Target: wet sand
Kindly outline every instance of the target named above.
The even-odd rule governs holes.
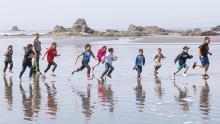
[[[66,124],[73,122],[80,124],[82,123],[95,124],[105,123],[130,124],[139,123],[137,124],[153,123],[157,124],[166,123],[172,124],[195,123],[202,123],[218,124],[220,121],[220,109],[219,81],[220,67],[218,66],[220,62],[220,46],[216,43],[209,45],[213,55],[210,59],[211,64],[210,69],[210,79],[205,81],[201,77],[201,69],[194,70],[190,69],[188,78],[178,75],[176,81],[171,80],[170,75],[178,65],[173,65],[173,60],[180,51],[185,43],[191,47],[190,52],[194,55],[193,59],[187,62],[191,66],[194,61],[198,62],[197,51],[198,43],[189,45],[186,40],[180,44],[146,44],[147,41],[140,39],[135,40],[131,39],[123,38],[119,40],[108,40],[108,42],[95,39],[60,39],[42,38],[43,54],[48,46],[49,47],[51,41],[58,40],[58,52],[62,55],[54,60],[58,65],[56,72],[57,77],[51,77],[49,72],[44,83],[40,77],[36,76],[33,81],[28,81],[28,68],[23,76],[23,81],[21,86],[18,81],[18,75],[21,69],[21,62],[23,58],[23,53],[22,46],[31,42],[31,38],[8,38],[6,39],[0,39],[1,44],[0,48],[2,53],[9,44],[13,44],[15,53],[13,58],[14,62],[14,71],[13,76],[2,77],[0,88],[0,117],[1,115],[0,123],[21,124],[28,123],[39,124],[43,123]],[[102,85],[97,79],[105,68],[102,64],[94,71],[95,79],[88,81],[86,78],[86,70],[78,73],[72,77],[70,74],[73,69],[80,66],[80,62],[76,65],[73,63],[77,55],[84,50],[84,43],[88,42],[92,44],[92,48],[95,54],[100,47],[105,43],[110,47],[114,47],[116,56],[118,56],[118,61],[113,64],[115,69],[112,75],[113,79],[109,79]],[[146,59],[146,65],[143,69],[142,79],[141,83],[136,81],[136,72],[132,70],[137,52],[139,48],[143,48]],[[162,67],[159,72],[158,76],[154,76],[153,71],[153,58],[156,52],[156,47],[161,47],[167,58],[162,61]],[[46,61],[41,61],[41,71],[46,68]],[[91,60],[91,65],[95,64],[95,60]],[[3,63],[3,55],[0,59]],[[160,43],[160,38],[156,41]],[[1,63],[0,68],[4,68]],[[217,41],[212,38],[213,41]]]

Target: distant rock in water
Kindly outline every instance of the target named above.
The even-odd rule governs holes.
[[[213,31],[206,31],[201,33],[203,34],[200,36],[215,36],[220,35],[220,34]]]
[[[220,31],[220,25],[217,26],[210,29],[213,31]]]
[[[60,26],[56,25],[53,29],[53,32],[65,32],[67,29],[62,26]]]
[[[96,31],[87,26],[86,21],[84,19],[80,18],[75,21],[77,22],[75,22],[70,30],[73,32],[82,32],[91,34],[95,32]]]
[[[9,30],[12,31],[23,31],[19,29],[18,26],[14,26]]]
[[[201,36],[202,34],[202,33],[201,29],[197,28],[194,28],[196,29],[183,31],[181,32],[181,36]]]

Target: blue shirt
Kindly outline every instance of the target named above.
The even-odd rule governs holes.
[[[90,62],[90,57],[95,55],[93,53],[92,51],[86,51],[81,54],[83,56],[82,61],[82,62],[86,62],[86,63]]]
[[[145,59],[144,55],[138,55],[136,58],[135,65],[138,66],[136,65],[140,66],[145,65]]]

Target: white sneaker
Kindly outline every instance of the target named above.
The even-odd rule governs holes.
[[[172,73],[171,76],[172,79],[175,79],[175,73]]]
[[[183,73],[181,74],[185,77],[189,77],[188,76],[186,73]]]

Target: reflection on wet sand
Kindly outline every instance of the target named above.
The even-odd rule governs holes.
[[[13,88],[12,90],[13,83],[11,75],[9,78],[8,76],[8,80],[6,76],[3,77],[3,78],[5,85],[5,98],[8,105],[8,110],[12,110],[13,106],[12,107],[13,103],[13,93],[12,95],[13,92]]]
[[[202,86],[200,94],[200,105],[199,106],[201,111],[203,115],[206,115],[202,118],[205,119],[209,119],[209,117],[208,116],[211,109],[211,107],[209,101],[209,90],[210,92],[209,86],[207,80],[205,80],[204,86]]]
[[[24,119],[27,120],[32,120],[34,116],[35,117],[38,117],[40,110],[41,98],[39,82],[39,76],[34,76],[33,83],[34,84],[29,84],[29,95],[26,94],[27,90],[26,92],[24,88],[23,87],[21,82],[20,85],[20,91],[22,96],[22,100],[24,115]]]
[[[116,99],[115,101],[114,99],[113,92],[111,88],[111,85],[107,85],[103,82],[105,81],[98,80],[98,94],[99,100],[102,104],[102,106],[106,107],[106,106],[110,108],[108,108],[109,112],[114,112],[114,107]]]
[[[92,115],[94,112],[94,104],[93,106],[90,100],[91,96],[91,89],[92,85],[88,84],[87,86],[87,90],[85,94],[85,92],[77,91],[76,94],[81,98],[82,102],[82,113],[86,116],[84,117],[88,120],[90,120]]]
[[[135,92],[136,98],[137,104],[136,102],[137,106],[139,112],[143,112],[144,107],[145,105],[145,101],[146,97],[145,90],[143,90],[142,85],[140,80],[137,80],[137,86],[135,88]]]
[[[187,98],[188,97],[189,97],[188,93],[189,94],[187,85],[184,85],[182,89],[180,86],[179,87],[175,81],[174,82],[174,86],[178,91],[178,96],[175,96],[175,100],[177,101],[179,105],[183,106],[183,110],[185,111],[189,111],[189,106],[191,106],[191,104]]]
[[[155,76],[155,83],[154,90],[156,94],[158,97],[158,99],[162,99],[163,92],[161,86],[161,82],[160,78],[156,75]]]

